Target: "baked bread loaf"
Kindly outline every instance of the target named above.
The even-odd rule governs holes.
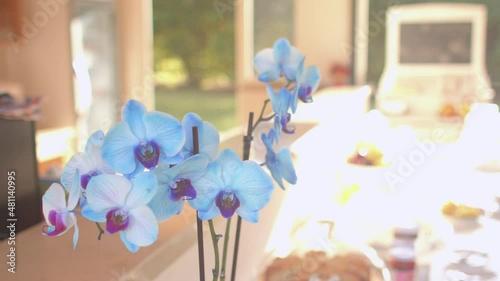
[[[270,264],[265,273],[264,281],[310,281],[312,277],[316,277],[318,281],[328,281],[332,280],[341,281],[369,281],[371,273],[371,263],[364,255],[356,253],[351,253],[341,254],[330,257],[324,252],[320,251],[309,251],[304,256],[300,257],[296,255],[292,255],[284,258],[277,258]]]

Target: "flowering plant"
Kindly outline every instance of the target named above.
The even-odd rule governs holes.
[[[278,39],[272,48],[261,50],[255,57],[255,69],[261,82],[269,83],[284,77],[287,85],[276,91],[268,83],[266,88],[269,98],[265,101],[259,118],[253,123],[253,113],[250,113],[247,136],[244,137],[244,152],[241,160],[233,150],[219,151],[219,133],[213,125],[203,120],[195,113],[187,113],[181,122],[168,114],[155,111],[147,111],[146,107],[136,100],[130,100],[121,108],[122,120],[116,124],[105,134],[101,131],[94,132],[88,140],[84,152],[77,152],[64,167],[61,182],[52,184],[43,196],[43,211],[47,225],[43,229],[43,234],[49,236],[60,236],[74,226],[73,247],[77,246],[79,232],[76,214],[96,223],[99,230],[99,238],[104,232],[100,224],[105,224],[105,233],[111,234],[118,233],[126,248],[132,252],[138,251],[140,247],[149,246],[158,239],[158,223],[181,213],[186,200],[198,213],[198,243],[202,251],[201,220],[208,220],[216,257],[212,280],[225,279],[227,241],[224,242],[222,267],[219,267],[218,247],[212,219],[219,215],[228,220],[226,234],[235,212],[238,216],[232,276],[234,280],[241,219],[254,223],[258,221],[258,212],[269,202],[274,186],[273,179],[284,190],[284,181],[294,185],[297,180],[289,149],[283,146],[277,153],[274,148],[278,143],[282,132],[290,134],[295,130],[289,124],[292,115],[297,109],[298,101],[312,102],[312,94],[318,86],[320,77],[317,67],[313,66],[304,69],[305,57],[285,39]],[[261,138],[266,148],[265,163],[260,164],[248,159],[253,132],[260,122],[273,120],[274,125],[267,134],[262,134]],[[263,116],[268,102],[271,102],[274,113],[267,117]],[[204,281],[203,258],[201,254],[200,259],[200,279]],[[65,192],[70,193],[66,203]],[[264,164],[272,176],[263,169]]]

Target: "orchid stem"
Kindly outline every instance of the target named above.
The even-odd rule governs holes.
[[[250,151],[252,139],[252,134],[254,129],[259,122],[263,114],[264,110],[266,106],[270,99],[267,99],[264,103],[263,108],[261,112],[261,115],[255,125],[253,125],[254,113],[250,111],[247,127],[247,134],[244,138],[243,157],[244,161],[249,159],[250,155]],[[231,281],[235,281],[236,273],[237,260],[238,258],[239,244],[241,228],[242,219],[239,215],[237,219],[237,224],[235,237],[232,268]]]
[[[215,262],[215,267],[212,272],[213,272],[213,281],[217,281],[219,276],[219,255],[218,242],[218,238],[215,232],[213,221],[211,218],[210,220],[208,220],[210,231],[212,239],[213,246],[214,250]]]
[[[101,240],[101,237],[104,233],[105,235],[105,233],[98,222],[96,222],[96,225],[99,231],[98,238],[96,239]]]
[[[272,119],[273,116],[274,117],[274,113],[273,115],[271,118],[263,118],[264,113],[268,103],[270,102],[270,99],[266,99],[264,102],[263,106],[261,110],[260,115],[258,119],[255,124],[251,127],[248,127],[252,129],[246,133],[251,136],[253,132],[257,127],[260,122],[262,121],[266,121]],[[253,124],[253,119],[252,122]],[[250,122],[249,123],[250,125]]]
[[[227,218],[226,228],[224,238],[223,252],[222,259],[221,272],[220,277],[220,281],[225,281],[226,273],[226,264],[227,254],[229,239],[230,228],[231,222],[231,218],[229,218],[228,220]]]
[[[196,211],[197,227],[198,252],[199,268],[200,281],[205,281],[205,272],[204,251],[203,228],[203,225],[201,220],[199,217],[198,211]],[[194,155],[199,154],[199,136],[198,129],[197,125],[192,127],[193,147],[193,153]]]

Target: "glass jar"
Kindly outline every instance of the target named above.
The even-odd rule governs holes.
[[[390,251],[390,256],[389,263],[392,276],[392,280],[397,281],[414,281],[415,270],[416,264],[416,257],[414,248],[407,246],[394,246]]]

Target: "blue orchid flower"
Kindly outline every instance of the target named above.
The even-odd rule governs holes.
[[[42,233],[47,236],[59,236],[67,232],[71,227],[75,227],[73,238],[73,248],[75,249],[78,241],[79,233],[76,216],[75,216],[74,211],[79,199],[79,188],[72,188],[68,198],[68,202],[66,203],[65,189],[59,183],[53,183],[48,189],[43,196],[42,199],[43,212],[45,220],[48,225],[43,227]],[[73,183],[76,187],[80,179],[78,171],[76,170]]]
[[[122,121],[114,125],[109,131],[104,141],[102,148],[102,156],[106,164],[117,172],[124,174],[129,174],[141,172],[146,168],[150,170],[154,169],[161,158],[166,159],[174,156],[181,150],[185,140],[185,136],[182,126],[178,120],[168,114],[156,111],[148,112],[143,104],[135,100],[129,100],[122,108]]]
[[[226,149],[222,151],[214,162],[209,163],[205,174],[192,183],[197,189],[198,194],[195,199],[188,201],[190,205],[198,211],[199,218],[203,220],[209,220],[220,214],[226,219],[232,217],[235,212],[244,219],[250,222],[254,223],[258,221],[258,211],[264,207],[269,201],[274,188],[272,180],[268,174],[256,163],[252,161],[241,161],[234,151]]]
[[[288,123],[289,123],[291,119],[291,115],[288,111],[290,107],[292,100],[293,96],[287,88],[281,88],[278,93],[275,93],[273,88],[269,85],[266,86],[267,93],[272,104],[273,110],[275,114],[274,123],[274,129],[277,134],[276,140],[277,142],[281,131],[282,131],[288,134],[291,134],[295,132],[295,127],[288,127]]]
[[[294,95],[293,100],[291,105],[292,113],[295,113],[298,103],[299,98],[303,103],[309,103],[313,101],[312,94],[317,90],[321,78],[319,70],[317,66],[308,66],[304,72],[304,64],[305,58],[300,63],[298,67],[297,74],[297,83],[294,89]]]
[[[147,205],[156,193],[158,184],[156,176],[151,172],[144,172],[138,174],[130,180],[125,177],[118,175],[114,175],[102,174],[92,178],[87,187],[86,192],[88,203],[82,210],[82,215],[93,222],[106,222],[106,233],[113,234],[119,231],[121,239],[130,252],[136,252],[140,247],[150,245],[157,240],[158,232],[158,226],[156,218],[153,212]]]
[[[90,179],[95,176],[101,174],[114,174],[114,171],[110,168],[106,166],[101,156],[101,149],[104,139],[104,134],[100,129],[91,135],[87,141],[85,148],[85,152],[79,152],[72,156],[71,158],[65,166],[62,173],[61,182],[68,192],[71,192],[72,188],[74,187],[80,190],[79,194],[80,198],[80,206],[83,207],[86,203],[86,199],[84,193]],[[73,185],[74,177],[76,172],[78,172],[80,176],[80,180],[77,186]]]
[[[283,76],[289,81],[296,81],[296,76],[297,68],[300,62],[304,57],[299,50],[291,46],[290,42],[284,38],[280,38],[274,44],[273,49],[267,48],[257,53],[254,59],[254,68],[259,75],[258,77],[259,81],[267,83],[272,82]]]
[[[206,156],[209,160],[213,160],[216,158],[219,148],[220,137],[217,129],[210,123],[201,119],[197,114],[190,112],[185,115],[182,121],[183,126],[185,131],[186,139],[182,151],[184,159],[186,159],[194,155],[193,146],[192,127],[197,126],[198,128],[199,154]]]
[[[158,191],[148,204],[156,216],[158,221],[163,221],[181,212],[183,208],[185,199],[191,200],[197,197],[196,187],[192,183],[204,174],[209,161],[204,155],[194,155],[176,166],[170,167],[169,165],[161,164],[154,170],[154,172],[158,180]]]
[[[266,162],[265,163],[271,174],[274,179],[283,190],[284,188],[283,179],[284,179],[291,184],[296,184],[297,178],[295,170],[292,161],[291,155],[289,149],[284,147],[281,148],[278,154],[275,153],[273,146],[273,142],[275,137],[275,133],[272,128],[267,135],[264,133],[260,136],[265,146],[267,151],[265,157]]]

